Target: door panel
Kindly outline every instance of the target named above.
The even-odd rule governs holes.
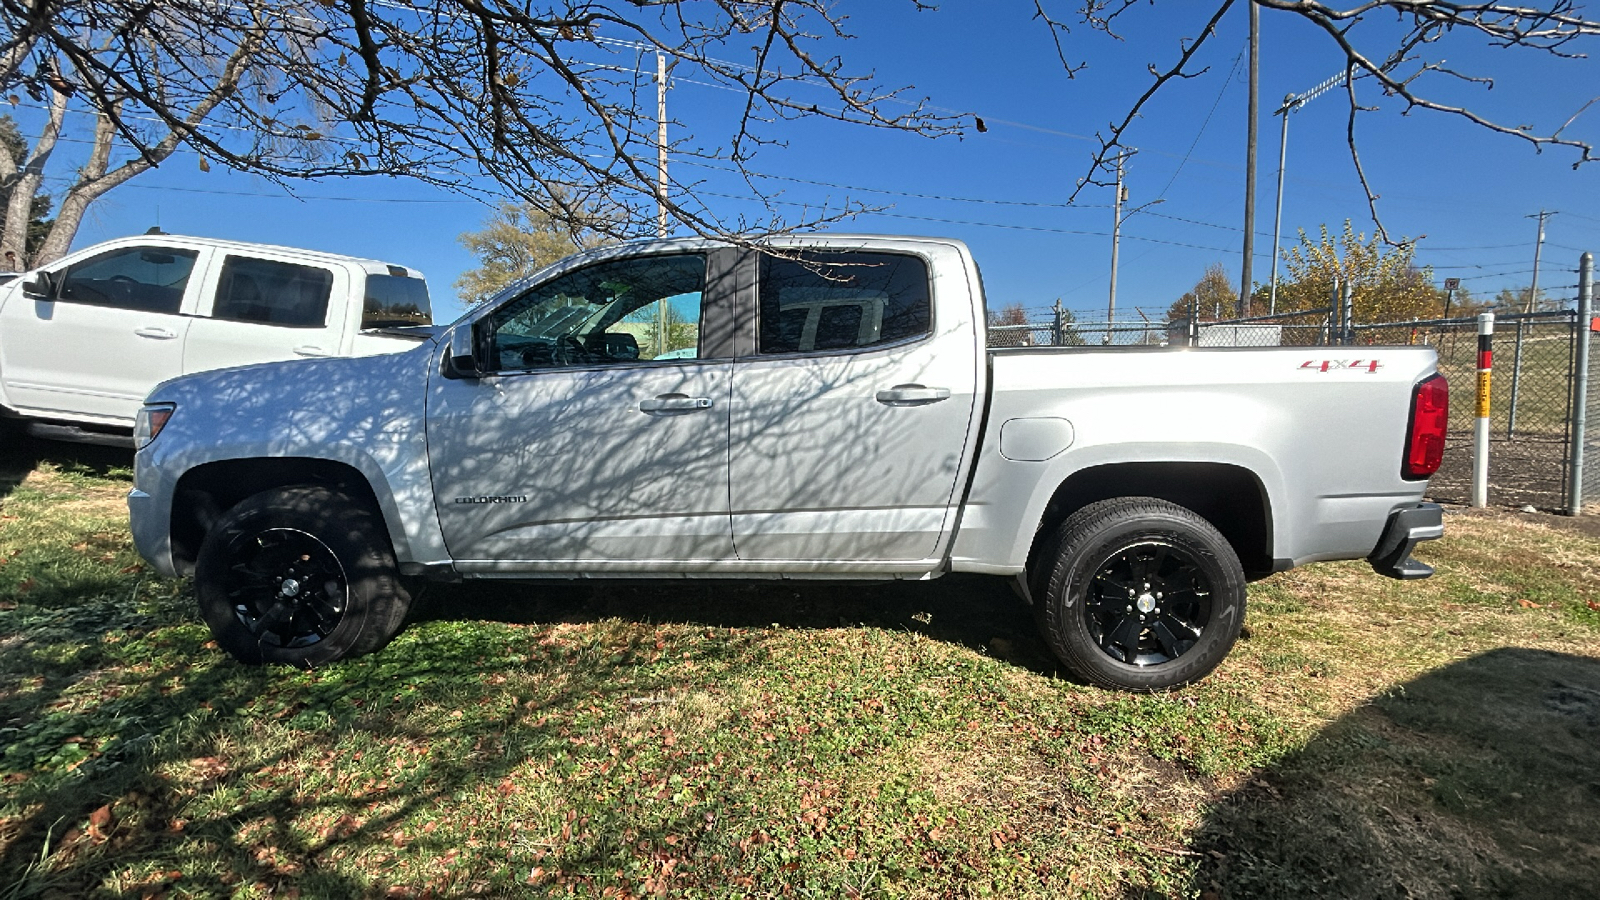
[[[264,362],[343,355],[348,303],[332,300],[351,296],[350,275],[343,269],[231,253],[223,256],[208,283],[209,304],[202,304],[201,316],[192,324],[184,348],[183,371],[192,372]]]
[[[730,464],[735,542],[740,559],[873,560],[916,560],[934,555],[951,504],[973,409],[973,380],[969,347],[964,365],[942,363],[929,347],[810,359],[741,360],[735,365]],[[878,393],[908,383],[950,390],[946,399],[919,405],[895,405],[877,400]]]
[[[702,300],[708,290],[707,255],[675,253],[605,260],[575,269],[529,289],[484,314],[474,325],[478,366],[493,373],[478,380],[434,378],[428,412],[430,456],[441,525],[452,557],[505,570],[521,560],[541,570],[600,571],[639,567],[645,559],[665,561],[653,569],[734,558],[728,504],[728,440],[731,361],[698,359],[704,346]],[[726,290],[712,277],[709,290],[713,297]]]
[[[733,557],[728,515],[727,468],[730,363],[687,361],[683,363],[580,370],[550,369],[473,381],[437,378],[431,390],[428,417],[429,445],[439,517],[450,554],[458,560],[528,560],[603,563],[608,561],[724,559]]]
[[[947,534],[976,407],[973,324],[963,311],[967,285],[930,282],[929,272],[964,271],[958,258],[936,265],[908,253],[804,253],[801,259],[764,259],[757,279],[759,332],[756,355],[734,363],[730,469],[734,540],[740,560],[906,561],[933,557]],[[933,292],[948,292],[939,308],[945,320],[933,321]]]
[[[157,383],[181,374],[182,348],[191,320],[180,314],[196,280],[190,278],[200,253],[155,246],[116,249],[79,261],[55,273],[59,288],[54,298],[38,299],[22,295],[20,287],[5,305],[0,328],[9,397],[13,404],[39,415],[130,426],[145,396]]]

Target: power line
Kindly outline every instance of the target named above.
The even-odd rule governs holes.
[[[805,178],[741,170],[730,166],[720,166],[693,160],[681,160],[680,164],[766,179],[785,181],[835,189],[941,201],[1053,209],[1102,209],[1111,208],[1106,204],[1083,204],[1053,203],[942,195],[837,183]]]
[[[1177,179],[1183,168],[1188,162],[1228,89],[1231,85],[1240,61],[1246,51],[1242,48],[1235,58],[1223,85],[1189,147],[1173,172],[1171,177],[1158,196],[1164,198]]]

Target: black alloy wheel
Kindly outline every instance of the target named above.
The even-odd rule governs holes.
[[[1099,686],[1130,691],[1154,691],[1186,685],[1208,674],[1224,659],[1239,636],[1245,611],[1246,580],[1235,550],[1210,522],[1191,510],[1153,497],[1125,497],[1095,502],[1073,513],[1042,543],[1036,564],[1034,610],[1041,632],[1054,654],[1077,676]]]
[[[1143,666],[1158,665],[1174,661],[1197,646],[1211,618],[1211,583],[1187,549],[1168,541],[1150,539],[1118,550],[1101,562],[1087,592],[1083,610],[1091,634],[1102,651],[1121,663]]]
[[[303,648],[330,637],[342,619],[347,605],[348,577],[336,556],[321,540],[303,530],[282,527],[235,535],[226,549],[230,563],[223,586],[239,622],[265,646],[284,648]]]
[[[196,562],[195,587],[199,610],[222,648],[246,664],[278,663],[307,668],[372,652],[387,643],[403,626],[412,598],[401,581],[384,522],[373,507],[337,490],[313,485],[271,489],[247,498],[226,512],[204,537]]]

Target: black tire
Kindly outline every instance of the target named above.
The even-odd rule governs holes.
[[[269,663],[309,668],[371,652],[385,645],[403,626],[411,600],[398,575],[391,544],[379,516],[365,505],[335,491],[319,487],[305,486],[270,490],[251,496],[228,511],[206,535],[196,561],[195,584],[200,612],[221,647],[242,662],[254,665]]]
[[[1096,502],[1071,515],[1055,532],[1038,560],[1045,573],[1043,594],[1036,595],[1035,614],[1047,644],[1068,669],[1090,683],[1113,689],[1147,692],[1190,684],[1212,671],[1226,656],[1239,636],[1245,612],[1247,581],[1231,546],[1209,522],[1186,508],[1154,498],[1130,497]]]

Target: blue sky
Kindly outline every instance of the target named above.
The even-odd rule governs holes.
[[[1214,6],[1171,1],[1134,7],[1120,24],[1123,42],[1079,26],[1063,39],[1069,54],[1089,67],[1072,79],[1064,73],[1030,3],[951,2],[936,11],[915,12],[910,2],[854,4],[849,25],[859,38],[837,48],[853,71],[873,70],[882,82],[944,108],[982,115],[989,132],[936,140],[815,120],[779,124],[767,132],[788,144],[764,149],[750,165],[755,172],[834,185],[771,180],[790,214],[853,200],[885,208],[838,227],[854,231],[945,235],[967,240],[981,263],[992,308],[1017,303],[1041,312],[1057,299],[1086,317],[1105,315],[1110,258],[1111,188],[1088,187],[1077,208],[1062,208],[1097,145],[1087,138],[1118,118],[1151,81],[1145,65],[1175,60],[1180,37],[1195,34]],[[1600,249],[1600,162],[1574,172],[1574,153],[1558,148],[1536,153],[1524,140],[1492,134],[1454,117],[1420,110],[1406,116],[1368,82],[1357,86],[1363,103],[1382,107],[1359,116],[1358,140],[1390,234],[1422,238],[1418,258],[1440,277],[1461,276],[1479,297],[1529,282],[1533,263],[1536,212],[1551,209],[1540,282],[1556,296],[1570,296],[1579,251]],[[475,261],[455,241],[488,215],[483,203],[399,179],[330,181],[300,186],[297,199],[261,178],[214,168],[203,174],[193,154],[183,153],[99,200],[78,235],[74,248],[159,225],[169,232],[284,244],[373,257],[418,268],[428,275],[441,321],[461,311],[450,283]],[[1240,3],[1199,54],[1207,75],[1167,86],[1124,139],[1141,150],[1127,169],[1132,205],[1164,201],[1124,221],[1118,313],[1139,308],[1155,319],[1215,261],[1238,277],[1243,222],[1246,18]],[[1600,62],[1552,59],[1535,51],[1494,49],[1459,31],[1427,50],[1453,69],[1496,78],[1494,89],[1439,77],[1420,89],[1508,124],[1552,131],[1600,91]],[[1292,115],[1285,196],[1284,246],[1299,228],[1338,227],[1347,219],[1369,233],[1371,220],[1345,144],[1346,105],[1338,90]],[[1280,119],[1270,115],[1286,93],[1305,90],[1343,69],[1328,39],[1285,13],[1263,13],[1262,96],[1255,280],[1268,278]],[[727,141],[738,96],[683,73],[669,94],[674,137],[713,147]],[[714,170],[677,166],[676,178],[704,177],[710,193],[742,195],[743,187]],[[1599,102],[1567,127],[1568,136],[1600,143]],[[729,217],[757,210],[740,199],[708,196],[713,211]],[[1375,54],[1387,53],[1386,20],[1369,24]],[[88,117],[73,116],[67,137],[87,135]],[[36,115],[24,107],[13,112],[27,130]]]

